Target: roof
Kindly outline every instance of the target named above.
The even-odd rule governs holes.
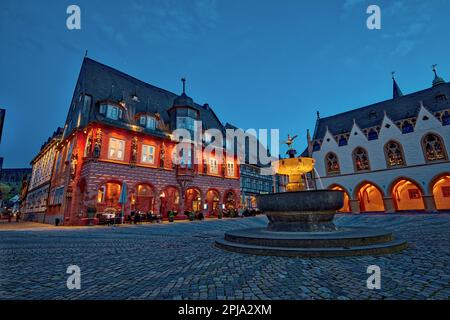
[[[362,129],[381,125],[384,117],[384,112],[386,112],[388,117],[395,122],[399,120],[417,116],[420,109],[420,102],[422,101],[425,107],[432,113],[450,108],[450,83],[443,83],[421,91],[401,96],[395,98],[356,109],[329,117],[319,118],[316,124],[316,128],[313,139],[323,139],[327,129],[334,135],[350,132],[353,126],[354,121]],[[444,95],[448,98],[446,99],[438,99]]]
[[[76,123],[78,118],[78,114],[82,107],[82,101],[78,98],[82,93],[92,96],[93,107],[99,101],[105,100],[124,101],[126,105],[127,113],[131,120],[136,113],[145,112],[159,113],[165,123],[169,123],[169,115],[167,111],[172,107],[175,99],[179,97],[178,95],[140,80],[118,70],[89,58],[85,57],[82,64],[79,76],[72,100],[71,107],[66,122],[67,126],[70,122]],[[211,108],[207,105],[202,106],[194,103],[194,107],[199,110],[200,115],[204,128],[217,128],[223,130],[222,124]],[[85,125],[89,122],[97,119],[96,114],[96,108],[90,108],[93,110],[88,115],[84,114],[80,124]],[[132,99],[135,95],[139,99]]]

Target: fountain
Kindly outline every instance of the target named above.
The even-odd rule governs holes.
[[[214,246],[228,251],[252,254],[284,256],[319,257],[362,255],[374,255],[392,253],[405,249],[408,245],[405,241],[394,239],[391,232],[376,228],[336,226],[333,221],[336,211],[343,207],[344,192],[337,190],[309,190],[309,186],[305,188],[302,176],[314,170],[314,158],[296,157],[296,151],[291,147],[296,135],[292,138],[288,135],[287,145],[289,157],[272,163],[273,172],[289,176],[287,192],[280,193],[257,195],[257,206],[267,217],[269,222],[266,228],[256,228],[230,231],[225,233],[224,239],[217,240]]]

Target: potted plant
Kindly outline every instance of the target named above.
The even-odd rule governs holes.
[[[188,212],[187,214],[190,221],[194,221],[195,220],[195,216],[194,212]]]
[[[97,208],[93,206],[89,206],[87,209],[88,224],[91,226],[92,224],[92,220],[94,219],[95,215],[97,212]]]
[[[168,218],[169,222],[174,222],[175,213],[173,211],[169,211],[168,214]]]
[[[219,211],[218,214],[218,219],[222,219],[223,215],[222,211]]]

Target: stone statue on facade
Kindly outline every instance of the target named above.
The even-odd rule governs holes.
[[[100,157],[102,140],[102,130],[99,128],[98,127],[96,134],[94,147],[94,151],[93,154],[94,158],[98,158]]]
[[[161,146],[160,155],[160,167],[163,168],[164,168],[165,164],[165,146],[164,141]]]

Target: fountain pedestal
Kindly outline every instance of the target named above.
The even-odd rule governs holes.
[[[347,256],[352,255],[374,255],[392,253],[405,249],[408,245],[404,241],[394,239],[392,233],[381,229],[371,228],[353,228],[336,226],[333,221],[336,210],[342,207],[344,195],[342,191],[324,190],[306,191],[271,194],[257,196],[258,207],[266,214],[269,222],[266,228],[256,228],[230,231],[225,233],[224,239],[217,240],[215,246],[228,251],[243,253],[263,255],[314,257]]]

